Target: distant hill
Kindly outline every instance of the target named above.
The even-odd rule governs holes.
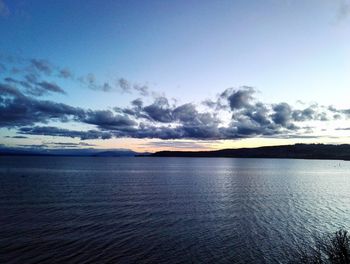
[[[266,147],[250,148],[226,149],[211,151],[163,151],[157,152],[151,155],[153,157],[219,157],[242,158],[279,158],[302,159],[327,159],[350,160],[350,145],[348,144],[337,145],[321,144],[297,144],[293,145],[271,146]]]
[[[73,156],[98,157],[128,157],[139,156],[162,157],[216,157],[239,158],[279,158],[302,159],[322,159],[345,160],[350,160],[350,145],[348,144],[337,145],[323,144],[296,144],[294,145],[270,146],[265,147],[251,148],[226,149],[211,151],[162,151],[151,154],[152,153],[138,153],[128,149],[96,149],[92,148],[78,149],[55,149],[33,148],[20,148],[0,147],[0,156]]]
[[[98,157],[132,157],[136,155],[146,155],[149,153],[138,153],[128,149],[96,149],[92,148],[80,149],[66,149],[68,148],[60,149],[34,148],[22,148],[6,147],[2,147],[0,150],[0,156],[75,156]]]

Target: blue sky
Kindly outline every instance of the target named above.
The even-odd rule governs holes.
[[[67,137],[31,133],[26,139],[9,138],[26,126],[53,126],[73,130],[95,129],[113,134],[109,139],[89,139],[98,147],[108,148],[129,147],[133,149],[163,149],[167,143],[156,143],[166,139],[172,149],[178,141],[187,141],[178,146],[213,148],[300,142],[348,142],[346,130],[341,131],[349,126],[346,110],[350,108],[348,101],[350,82],[350,2],[345,0],[271,1],[50,1],[0,0],[0,52],[3,64],[7,69],[29,67],[32,59],[48,62],[55,69],[68,69],[75,78],[59,78],[53,73],[47,75],[39,71],[41,80],[57,84],[65,93],[50,92],[34,98],[97,111],[112,111],[110,118],[126,117],[135,122],[132,129],[142,130],[141,122],[149,126],[175,128],[189,124],[175,116],[175,108],[188,103],[195,105],[198,113],[210,112],[222,121],[216,128],[228,128],[236,130],[233,134],[221,129],[218,133],[199,137],[185,131],[179,136],[163,137],[129,134],[114,127],[106,127],[97,122],[82,120],[70,115],[64,122],[50,116],[46,119],[29,122],[6,122],[1,127],[2,143],[7,146],[43,144],[49,142],[79,142],[79,137]],[[113,112],[115,107],[128,108],[132,100],[141,98],[144,106],[151,105],[161,97],[168,99],[168,105],[162,106],[163,114],[170,112],[175,118],[166,122],[157,120],[146,108],[139,111],[146,115],[142,117],[121,112]],[[313,118],[290,120],[299,130],[273,120],[276,113],[275,105],[286,102],[293,111],[304,110],[313,105],[313,111],[320,114],[326,111],[329,117],[322,120],[314,114]],[[264,115],[272,122],[268,132],[262,132],[262,124],[255,120],[249,120],[249,112],[257,112],[256,103],[265,103],[268,110]],[[34,97],[18,84],[5,82],[5,78],[22,79],[28,72],[14,73],[8,70],[1,73],[2,83],[22,91],[26,96]],[[241,90],[253,98],[242,108],[232,108],[230,96]],[[226,101],[226,109],[208,109],[201,103],[207,99],[217,101],[225,90],[230,89],[230,94],[220,100]],[[148,95],[142,95],[135,88],[127,91],[118,85],[121,78],[128,81],[131,86],[147,87]],[[114,88],[107,92],[102,89],[88,87],[87,77],[89,73],[99,85],[107,84]],[[205,122],[201,116],[196,124],[191,123],[191,129],[200,130]],[[245,129],[254,127],[254,132],[236,134],[243,124]],[[326,132],[322,129],[331,127],[335,130]],[[338,112],[327,109],[331,104]],[[344,116],[334,119],[336,113]],[[248,85],[252,90],[241,88]],[[305,104],[297,103],[298,99]]]

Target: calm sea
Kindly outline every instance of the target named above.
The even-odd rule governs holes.
[[[350,229],[350,162],[338,161],[263,159],[194,158],[111,158],[63,157],[0,157],[0,263],[170,263],[286,263],[296,246],[308,241],[315,233],[333,231],[341,227]]]

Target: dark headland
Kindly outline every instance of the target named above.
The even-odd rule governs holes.
[[[350,160],[350,145],[348,144],[337,145],[323,144],[297,144],[291,145],[272,146],[252,148],[226,149],[210,151],[160,151],[150,155],[153,157],[216,157],[239,158],[277,158],[300,159],[321,159],[344,160]]]

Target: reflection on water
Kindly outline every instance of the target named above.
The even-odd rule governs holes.
[[[214,263],[284,263],[288,258],[288,252],[299,242],[318,231],[332,231],[342,227],[350,229],[350,162],[336,161],[261,159],[149,158],[7,157],[0,157],[0,263]]]

